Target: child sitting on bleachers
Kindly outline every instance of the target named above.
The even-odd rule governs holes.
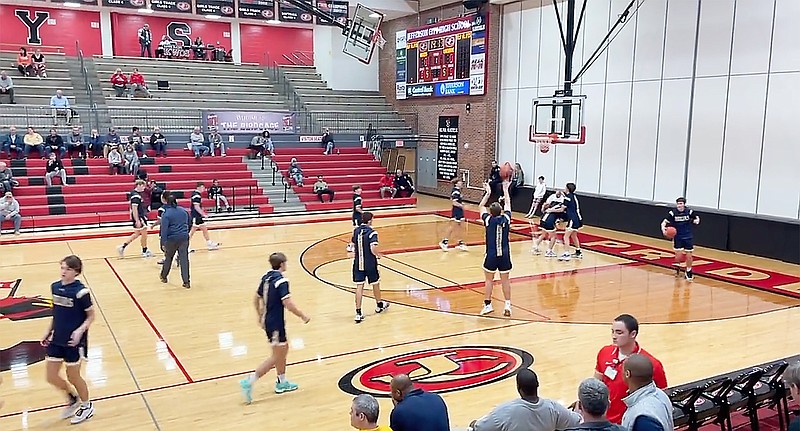
[[[223,189],[219,184],[218,179],[212,180],[212,186],[208,190],[208,198],[215,200],[215,210],[218,214],[220,212],[223,204],[227,212],[232,212],[232,208],[229,204],[228,200],[224,194]]]
[[[296,158],[291,158],[291,165],[288,171],[289,176],[293,179],[298,186],[303,187],[303,172],[298,163]]]
[[[132,143],[128,143],[125,147],[125,150],[122,154],[122,158],[126,173],[127,173],[136,177],[139,171],[140,161],[134,146]]]
[[[124,169],[122,157],[118,150],[117,146],[114,146],[109,152],[107,158],[109,165],[110,170],[110,174],[122,174]]]

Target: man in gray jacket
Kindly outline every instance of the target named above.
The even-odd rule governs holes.
[[[12,221],[14,228],[14,234],[19,236],[22,219],[20,213],[20,207],[18,201],[13,197],[12,192],[8,191],[0,201],[0,225],[4,221]]]
[[[639,354],[633,354],[625,360],[623,378],[628,387],[628,396],[622,399],[628,407],[622,419],[622,426],[628,431],[670,431],[674,429],[674,425],[672,415],[673,407],[669,398],[661,389],[657,388],[653,380],[653,364],[647,356]]]

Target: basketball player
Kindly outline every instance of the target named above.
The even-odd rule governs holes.
[[[146,182],[142,180],[136,180],[135,184],[135,188],[131,193],[129,201],[130,203],[130,210],[131,220],[134,231],[132,235],[121,245],[117,249],[119,256],[124,258],[124,253],[127,246],[137,238],[141,238],[142,256],[146,258],[153,256],[152,252],[148,250],[147,241],[148,230],[147,219],[147,209],[143,203],[142,194],[145,190]]]
[[[452,180],[453,186],[451,193],[452,208],[451,211],[451,222],[448,227],[447,233],[439,245],[443,251],[448,251],[448,238],[454,235],[459,239],[458,244],[456,248],[463,251],[469,250],[464,242],[463,224],[462,223],[464,219],[464,207],[462,199],[461,190],[463,183],[461,179],[456,178]]]
[[[532,218],[534,217],[539,206],[546,193],[546,185],[544,176],[539,176],[535,188],[533,195],[533,200],[529,211],[524,218]]]
[[[539,227],[538,236],[534,236],[532,252],[536,255],[541,253],[539,246],[542,241],[548,241],[548,248],[544,255],[548,258],[557,257],[554,251],[554,247],[557,241],[557,232],[556,222],[558,221],[560,214],[564,214],[565,208],[564,203],[554,199],[543,212],[542,216],[539,222]]]
[[[360,185],[353,185],[353,193],[352,218],[353,226],[357,227],[362,224],[362,217],[364,212],[362,206],[362,196],[361,198],[362,189]]]
[[[372,229],[373,214],[365,211],[362,215],[362,223],[354,231],[348,250],[354,250],[353,281],[356,285],[355,304],[356,308],[355,323],[361,323],[365,318],[361,309],[365,282],[372,285],[374,297],[376,301],[375,313],[381,313],[389,307],[389,303],[381,300],[380,280],[378,268],[378,261],[382,256],[378,249],[378,233]]]
[[[96,317],[89,291],[77,278],[82,273],[82,260],[73,254],[62,259],[60,280],[51,284],[53,307],[51,324],[40,342],[46,349],[46,373],[48,383],[63,391],[67,397],[68,404],[61,414],[62,419],[72,418],[70,422],[75,425],[93,417],[94,409],[89,399],[88,385],[81,375],[81,361],[85,359],[88,342],[88,329]],[[66,365],[66,381],[60,375],[62,363]]]
[[[502,182],[504,206],[497,202],[492,203],[487,209],[486,205],[492,193],[491,183],[484,183],[484,195],[479,205],[482,219],[486,229],[486,254],[483,266],[485,277],[485,295],[484,306],[480,314],[485,315],[493,312],[492,301],[492,294],[495,272],[499,272],[505,303],[503,315],[507,317],[511,317],[511,289],[509,276],[512,266],[510,254],[509,233],[511,218],[511,201],[509,193],[510,182],[506,180]]]
[[[569,261],[572,257],[582,259],[582,255],[581,246],[578,237],[578,231],[582,226],[582,217],[580,211],[580,207],[578,199],[575,194],[576,186],[574,183],[567,183],[564,196],[565,216],[567,223],[566,230],[564,234],[564,251],[558,259],[564,261]],[[575,252],[572,256],[569,252],[570,242],[570,238],[574,242]]]
[[[191,214],[193,222],[189,235],[190,241],[192,236],[197,230],[201,231],[206,242],[209,251],[219,249],[219,244],[210,240],[208,229],[204,220],[207,215],[202,206],[202,194],[205,190],[205,184],[198,181],[196,189],[191,196]]]
[[[680,262],[685,258],[685,277],[688,282],[693,280],[692,266],[693,260],[693,238],[692,225],[699,225],[700,219],[698,215],[686,207],[686,199],[680,196],[676,201],[676,209],[669,211],[666,218],[662,221],[661,226],[662,233],[666,235],[666,230],[667,226],[675,227],[677,234],[673,239],[673,243],[675,254],[676,272],[676,276],[680,277]]]
[[[252,403],[252,388],[254,383],[274,367],[277,374],[277,381],[275,385],[275,393],[291,392],[298,389],[298,385],[287,380],[286,375],[286,365],[289,346],[285,325],[285,308],[308,324],[311,319],[296,307],[291,298],[289,290],[289,280],[283,276],[286,269],[287,257],[282,253],[278,252],[270,255],[269,259],[271,270],[262,277],[254,301],[259,324],[265,331],[272,347],[272,356],[260,364],[247,378],[240,381],[240,389],[247,404]]]

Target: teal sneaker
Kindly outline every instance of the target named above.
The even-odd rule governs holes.
[[[294,391],[298,389],[298,385],[287,380],[288,381],[286,381],[282,383],[278,382],[275,387],[275,392],[279,394],[281,393]]]
[[[250,404],[252,401],[252,386],[248,379],[240,380],[240,386],[241,392],[246,404]]]

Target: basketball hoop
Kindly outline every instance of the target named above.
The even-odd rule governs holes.
[[[538,146],[540,152],[544,154],[549,152],[552,144],[553,146],[553,141],[558,138],[558,134],[550,134],[548,135],[536,135],[531,138],[531,142]]]
[[[373,42],[377,45],[379,49],[383,49],[387,41],[383,38],[381,30],[379,28],[375,34],[373,38]]]

